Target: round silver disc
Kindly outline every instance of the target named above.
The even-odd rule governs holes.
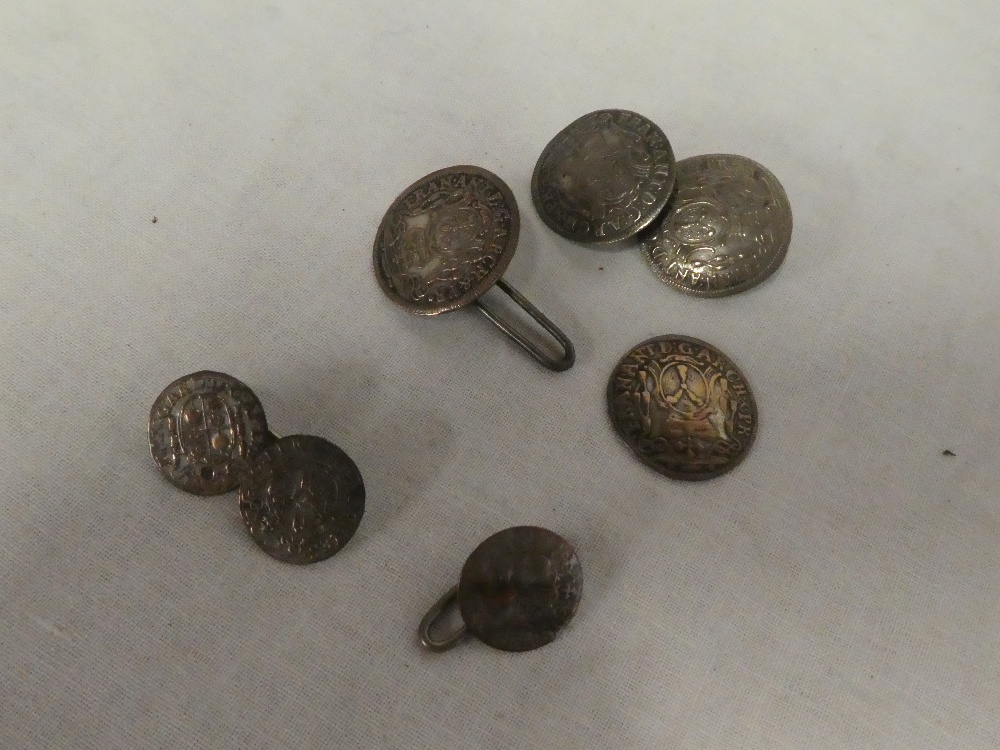
[[[546,224],[563,237],[586,244],[601,244],[617,242],[633,236],[652,222],[664,208],[672,192],[675,180],[675,162],[670,143],[661,129],[642,115],[625,110],[610,109],[593,112],[578,119],[559,132],[544,149],[536,164],[532,179],[532,198],[537,211]]]
[[[354,462],[339,448],[323,438],[303,435],[281,437],[266,447],[249,465],[240,487],[239,505],[242,518],[252,538],[268,554],[281,561],[298,564],[315,563],[334,555],[350,540],[359,525],[365,509],[365,490],[361,474]]]
[[[493,535],[480,544],[463,565],[458,591],[459,608],[469,631],[488,645],[507,651],[528,651],[550,643],[577,611],[582,591],[582,574],[579,560],[572,546],[558,534],[540,527],[521,526],[506,529]]]
[[[781,265],[790,244],[792,232],[792,212],[786,193],[775,176],[763,166],[743,156],[715,154],[692,157],[677,162],[677,189],[663,214],[640,239],[644,256],[655,274],[665,283],[690,294],[706,297],[726,296],[747,290],[769,277]]]
[[[230,375],[211,371],[200,371],[177,379],[168,385],[155,400],[150,412],[148,433],[151,456],[162,474],[178,488],[199,495],[215,495],[230,491],[239,484],[241,468],[263,448],[268,439],[268,429],[263,408],[256,396],[248,386]]]
[[[743,460],[753,444],[757,425],[757,408],[753,394],[741,371],[726,355],[706,342],[686,336],[668,335],[647,340],[632,348],[614,368],[607,386],[607,406],[614,429],[638,459],[657,472],[674,479],[689,480],[710,479],[732,470]]]
[[[476,166],[455,166],[432,173],[411,185],[398,196],[387,211],[377,231],[373,251],[374,271],[380,287],[392,301],[414,314],[435,315],[468,305],[491,288],[509,264],[517,247],[519,228],[519,215],[515,199],[508,186],[495,174]]]

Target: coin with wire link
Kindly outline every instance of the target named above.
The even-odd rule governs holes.
[[[504,180],[487,170],[473,165],[458,165],[430,173],[405,189],[391,204],[378,227],[373,248],[373,268],[378,285],[391,301],[411,313],[423,316],[435,316],[472,305],[542,366],[554,371],[568,370],[575,362],[575,350],[568,336],[502,277],[517,248],[520,220],[516,200]],[[503,292],[551,337],[558,348],[541,347],[517,325],[480,299],[494,286]]]
[[[547,529],[531,526],[517,526],[500,531],[487,538],[473,551],[464,564],[458,585],[449,590],[424,616],[418,630],[422,645],[430,651],[445,651],[455,646],[467,631],[488,645],[501,650],[517,652],[532,650],[552,642],[576,613],[582,593],[582,570],[574,548],[561,536]],[[457,602],[463,622],[463,626],[442,639],[432,634],[444,611]]]
[[[507,184],[496,175],[480,167],[462,165],[439,170],[412,184],[398,196],[387,211],[377,231],[373,251],[373,261],[376,278],[382,290],[394,303],[415,314],[436,315],[471,304],[495,284],[509,264],[518,245],[519,216],[515,199]]]

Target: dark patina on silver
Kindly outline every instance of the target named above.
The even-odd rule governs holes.
[[[712,154],[688,158],[677,162],[677,190],[662,216],[640,238],[644,256],[654,272],[662,281],[684,292],[703,297],[719,297],[738,293],[754,287],[775,272],[785,258],[792,236],[792,210],[786,194],[778,179],[763,166],[746,157],[724,154]]]
[[[649,339],[631,349],[616,365],[607,385],[607,406],[614,428],[632,452],[647,466],[670,478],[685,480],[709,479],[730,471],[742,461],[754,441],[757,424],[757,408],[752,392],[741,371],[727,356],[709,344],[688,336],[668,335]]]
[[[248,466],[240,486],[239,505],[241,516],[252,538],[268,554],[281,561],[297,564],[315,563],[333,556],[351,539],[359,525],[365,509],[365,490],[361,474],[354,462],[339,448],[323,438],[304,435],[293,435],[277,439],[258,454]]]
[[[667,137],[657,125],[643,116],[627,110],[609,109],[592,112],[577,119],[557,134],[547,145],[537,161],[532,178],[532,197],[537,211],[546,224],[563,237],[586,244],[601,244],[619,242],[635,235],[654,220],[662,211],[672,192],[675,180],[675,164],[673,152]]]
[[[239,483],[241,469],[262,450],[268,439],[268,429],[262,405],[250,388],[232,376],[220,372],[200,371],[179,378],[168,385],[155,400],[150,412],[148,434],[151,456],[162,474],[173,484],[183,490],[199,495],[215,495],[233,490]]]
[[[473,304],[541,364],[558,372],[572,367],[575,357],[573,344],[551,321],[501,278],[516,250],[519,232],[519,214],[515,199],[508,186],[496,175],[479,167],[463,165],[437,171],[415,182],[398,196],[387,211],[377,231],[373,251],[374,272],[380,287],[391,300],[411,313],[428,316],[438,315]],[[557,358],[550,356],[479,300],[495,284],[554,338],[564,354]]]
[[[480,544],[464,564],[458,586],[450,590],[424,617],[419,628],[420,643],[431,651],[445,651],[455,646],[467,630],[486,644],[498,649],[515,652],[527,651],[549,644],[577,611],[582,592],[582,571],[574,548],[558,534],[540,527],[522,526],[506,529],[493,535]],[[464,623],[462,628],[442,639],[433,638],[431,630],[444,609],[456,601]]]

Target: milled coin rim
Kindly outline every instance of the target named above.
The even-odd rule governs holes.
[[[508,185],[496,174],[484,168],[472,165],[456,165],[434,171],[415,181],[397,195],[384,214],[377,231],[373,245],[373,266],[375,277],[383,293],[395,304],[411,313],[423,316],[435,316],[467,306],[483,295],[493,287],[510,264],[518,245],[520,224],[519,210],[514,196]],[[456,173],[470,173],[479,175],[492,182],[506,201],[511,217],[511,226],[506,245],[493,268],[468,291],[453,301],[440,304],[431,309],[406,300],[397,293],[390,283],[381,265],[380,243],[387,220],[395,207],[408,194],[423,184],[439,177]]]
[[[614,432],[619,439],[640,462],[658,474],[675,480],[696,482],[714,479],[730,472],[742,463],[750,452],[756,441],[759,424],[759,413],[753,390],[743,370],[724,352],[716,346],[695,337],[677,334],[666,334],[647,339],[629,348],[617,361],[611,371],[605,391],[607,414]],[[720,469],[695,476],[674,472],[651,460],[633,446],[628,438],[619,428],[615,418],[614,389],[615,372],[636,349],[665,340],[683,342],[710,348],[723,357],[739,374],[747,390],[750,408],[753,416],[753,432],[741,453],[730,463]]]
[[[549,140],[536,161],[531,180],[531,192],[533,204],[538,215],[548,227],[558,235],[570,241],[589,246],[606,246],[621,243],[636,236],[659,218],[674,193],[676,185],[676,159],[669,139],[661,128],[656,123],[646,116],[631,110],[610,108],[595,110],[577,118],[563,128]],[[665,190],[662,199],[651,205],[651,215],[638,223],[626,234],[610,237],[590,239],[566,235],[562,228],[556,225],[543,209],[539,190],[540,174],[543,162],[556,140],[584,119],[603,113],[634,115],[643,119],[659,132],[667,145],[672,163],[670,188]]]
[[[228,380],[234,387],[243,388],[251,396],[259,413],[263,431],[262,441],[258,447],[258,452],[267,445],[268,428],[265,411],[259,398],[253,390],[244,382],[227,373],[211,370],[200,370],[180,377],[170,382],[155,398],[150,409],[147,425],[147,439],[151,458],[162,476],[171,484],[187,493],[202,497],[213,497],[235,491],[239,486],[242,467],[237,465],[231,473],[231,482],[222,489],[208,493],[196,492],[187,485],[175,479],[157,459],[154,449],[152,430],[155,414],[162,398],[167,392],[189,379],[210,377]]]
[[[658,231],[672,209],[669,203],[657,218],[655,224],[650,224],[639,238],[642,256],[651,270],[658,279],[669,286],[692,296],[704,298],[719,298],[741,293],[757,286],[772,276],[782,264],[790,247],[794,228],[794,219],[789,198],[783,185],[771,170],[751,158],[736,154],[713,153],[697,155],[680,160],[676,164],[677,173],[680,173],[680,166],[683,162],[707,158],[734,158],[742,160],[767,173],[777,184],[789,217],[789,225],[788,238],[766,267],[756,275],[739,284],[721,289],[703,291],[684,285],[672,277],[666,275],[663,271],[652,259],[652,252],[649,246],[652,235]],[[675,180],[675,195],[678,186]],[[671,203],[675,196],[671,195]]]

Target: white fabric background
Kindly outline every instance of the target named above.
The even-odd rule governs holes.
[[[0,8],[0,368],[3,429],[0,439],[0,746],[7,748],[810,748],[995,748],[1000,746],[1000,547],[998,418],[1000,10],[994,1],[725,2],[418,2],[7,0]],[[565,242],[544,227],[529,201],[533,161],[551,136],[580,114],[602,107],[634,108],[662,125],[679,157],[718,151],[745,154],[767,165],[785,185],[796,215],[792,247],[780,272],[752,292],[716,301],[688,298],[658,283],[634,248],[602,252]],[[274,562],[243,531],[232,495],[204,500],[177,492],[155,472],[144,441],[149,404],[169,380],[202,367],[231,372],[258,391],[275,432],[320,434],[343,446],[363,471],[370,499],[359,533],[338,557],[305,569]],[[369,263],[374,229],[396,193],[423,174],[456,163],[476,163],[503,176],[520,202],[523,241],[506,277],[569,332],[579,348],[576,368],[559,376],[540,369],[473,311],[422,320],[396,309],[379,293]],[[669,331],[705,338],[737,360],[755,389],[761,417],[757,445],[737,472],[703,484],[673,483],[642,467],[617,440],[604,415],[603,387],[617,357],[639,340]],[[444,656],[420,651],[414,627],[479,541],[498,529],[524,522],[548,526],[576,544],[586,577],[580,612],[556,644],[524,655],[500,653],[471,640]]]

